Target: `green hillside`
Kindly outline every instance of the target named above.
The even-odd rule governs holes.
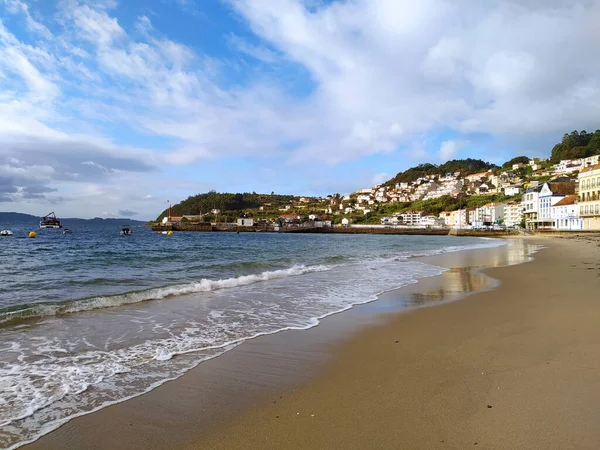
[[[597,130],[593,133],[588,133],[584,130],[580,131],[573,131],[569,134],[564,134],[561,142],[555,145],[551,153],[551,163],[557,163],[561,160],[582,158],[600,154],[600,130]]]
[[[251,193],[218,193],[214,191],[210,192],[194,195],[179,203],[172,206],[172,215],[176,216],[191,215],[199,215],[208,213],[214,209],[218,209],[222,212],[236,212],[253,209],[257,209],[261,206],[265,206],[276,209],[285,205],[298,198],[291,195],[263,194]],[[168,215],[168,208],[161,213],[157,219],[158,222]]]

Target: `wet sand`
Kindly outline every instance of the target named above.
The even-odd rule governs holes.
[[[502,285],[475,269],[484,265],[497,266],[523,259],[522,241],[513,253],[497,250],[461,252],[426,259],[452,269],[444,274],[383,296],[380,300],[325,319],[321,326],[308,331],[287,332],[250,341],[220,357],[204,363],[181,378],[140,397],[76,419],[25,448],[446,448],[600,448],[600,391],[597,387],[600,359],[600,295],[598,244],[573,240],[550,240],[529,264],[484,270]],[[398,314],[400,308],[439,304]],[[440,300],[456,300],[466,293],[472,293],[461,301],[438,304]]]

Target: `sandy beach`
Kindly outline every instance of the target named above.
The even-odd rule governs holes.
[[[579,239],[526,239],[530,243],[544,246],[529,263],[479,270],[483,266],[502,266],[509,261],[492,250],[455,253],[431,258],[436,263],[451,269],[442,276],[426,280],[373,303],[329,318],[314,330],[282,333],[250,341],[222,356],[202,364],[179,379],[142,396],[73,420],[25,448],[196,448],[219,449],[252,448],[384,448],[427,449],[431,448],[546,449],[600,449],[600,391],[597,387],[600,364],[600,276],[599,243],[590,237]],[[436,306],[397,313],[399,300]]]

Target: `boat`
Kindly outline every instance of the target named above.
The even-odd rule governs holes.
[[[132,235],[132,230],[130,226],[128,225],[122,225],[120,231],[120,235]]]
[[[56,216],[54,212],[50,212],[49,214],[41,218],[40,223],[40,228],[51,228],[55,229],[62,228],[62,225],[60,221]]]
[[[71,235],[74,233],[69,229],[65,229],[63,232],[64,235]]]
[[[14,233],[10,230],[1,230],[0,232],[0,236],[12,236],[13,234]]]

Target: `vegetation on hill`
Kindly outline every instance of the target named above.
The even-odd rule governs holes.
[[[412,182],[423,176],[436,174],[443,175],[447,173],[453,173],[459,170],[463,176],[479,172],[490,170],[497,167],[493,164],[478,159],[466,158],[468,159],[452,160],[440,165],[436,165],[428,163],[421,164],[415,167],[410,168],[403,172],[398,173],[395,177],[386,182],[385,185],[391,186],[401,182]]]
[[[247,193],[218,193],[214,190],[206,193],[194,195],[177,204],[172,206],[172,215],[176,216],[191,215],[199,215],[208,213],[214,209],[222,211],[240,211],[248,209],[256,209],[263,205],[267,205],[274,208],[285,205],[292,201],[295,197],[291,195],[286,195]],[[156,221],[160,221],[168,215],[168,207],[160,215]]]
[[[600,130],[597,130],[593,133],[588,133],[584,130],[579,132],[575,130],[569,134],[564,134],[561,142],[555,145],[551,153],[551,160],[553,163],[557,163],[561,160],[582,158],[600,154]]]
[[[529,157],[525,156],[518,156],[504,163],[502,166],[503,169],[511,169],[514,164],[528,164],[530,159]]]

